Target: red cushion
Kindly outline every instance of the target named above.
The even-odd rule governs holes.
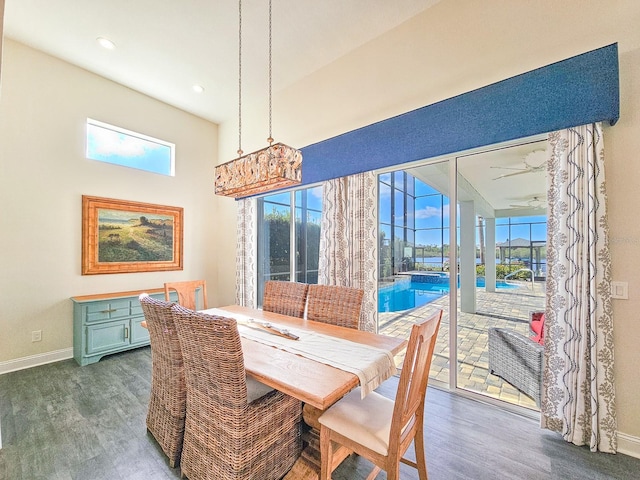
[[[539,344],[544,345],[544,312],[536,312],[531,315],[530,329],[537,335],[532,336],[531,339]]]

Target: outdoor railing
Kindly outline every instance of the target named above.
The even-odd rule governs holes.
[[[507,275],[505,275],[504,279],[505,281],[509,279],[509,278],[518,274],[518,273],[525,272],[529,272],[531,276],[531,279],[532,291],[534,287],[535,278],[535,274],[533,270],[531,269],[526,268],[522,268],[510,273]]]

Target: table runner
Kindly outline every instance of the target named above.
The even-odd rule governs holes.
[[[293,328],[287,325],[281,325],[271,322],[267,322],[279,328],[285,329],[298,336],[298,340],[281,337],[251,326],[251,322],[264,323],[264,321],[255,320],[250,316],[213,308],[203,311],[203,313],[237,319],[239,334],[245,338],[284,350],[357,375],[361,386],[362,397],[373,391],[385,380],[397,373],[393,355],[390,351],[311,331]]]

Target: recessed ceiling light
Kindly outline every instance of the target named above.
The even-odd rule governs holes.
[[[196,84],[192,86],[192,89],[197,93],[203,93],[205,89],[204,88],[203,86]]]
[[[101,46],[107,49],[112,50],[116,47],[115,43],[108,39],[104,37],[98,37],[96,40]]]

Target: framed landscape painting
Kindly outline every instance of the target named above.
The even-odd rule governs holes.
[[[182,270],[183,266],[183,208],[88,196],[82,196],[82,275],[117,273],[127,273],[174,270]]]

